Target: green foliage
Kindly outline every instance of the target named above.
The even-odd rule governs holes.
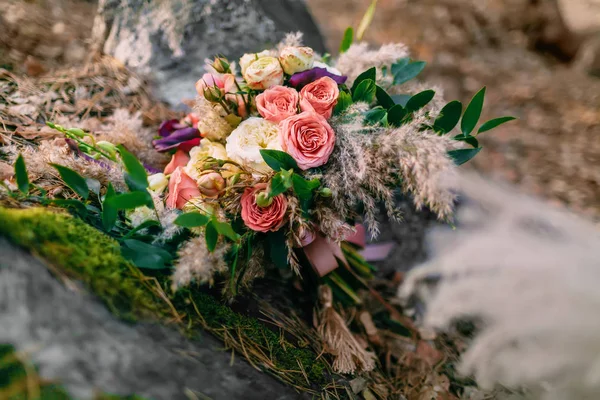
[[[118,216],[118,209],[110,204],[110,199],[116,196],[115,190],[111,183],[108,183],[107,189],[102,206],[103,207],[101,216],[102,222],[103,227],[106,232],[110,232],[114,226],[117,220]]]
[[[376,80],[376,69],[377,68],[373,67],[358,75],[358,76],[355,80],[351,89],[351,91],[354,95],[354,93],[359,85],[365,80],[369,79],[373,81],[374,83]]]
[[[235,232],[232,227],[231,224],[213,219],[212,223],[216,230],[218,234],[219,234],[226,237],[234,242],[239,240],[240,236],[240,235]]]
[[[293,169],[291,169],[286,171],[282,170],[274,175],[271,180],[268,195],[270,199],[286,191],[292,187],[292,179]]]
[[[339,50],[340,54],[345,52],[349,49],[353,42],[353,40],[354,32],[352,27],[349,27],[345,30],[344,34]]]
[[[479,147],[478,148],[464,149],[460,149],[452,150],[448,152],[449,156],[452,158],[456,165],[461,165],[467,162],[473,158],[483,148]]]
[[[337,103],[334,109],[333,113],[334,115],[338,115],[345,111],[351,104],[352,106],[352,97],[349,93],[342,91],[340,91]]]
[[[392,95],[390,96],[394,102],[395,104],[400,105],[403,107],[406,107],[406,105],[412,96],[407,94],[395,94],[397,95]]]
[[[422,61],[411,61],[407,58],[399,60],[396,64],[392,64],[391,70],[394,77],[394,85],[399,85],[404,83],[414,78],[421,73],[424,68],[425,68],[426,62]]]
[[[352,98],[354,102],[361,102],[372,103],[375,97],[376,91],[376,85],[374,80],[370,79],[365,79],[360,82],[356,88],[352,92]]]
[[[118,210],[125,210],[134,209],[139,207],[146,206],[152,209],[154,208],[154,204],[151,195],[146,191],[136,191],[132,192],[117,194],[105,200],[104,205],[109,205],[108,206]]]
[[[405,107],[408,112],[414,112],[422,108],[426,105],[432,100],[435,95],[435,91],[431,90],[427,90],[416,94],[409,99]]]
[[[480,91],[476,93],[468,105],[462,118],[461,125],[461,129],[463,136],[469,136],[474,129],[480,117],[482,111],[485,95],[486,87],[483,87]]]
[[[357,40],[362,40],[364,34],[366,30],[372,21],[376,8],[377,0],[372,0],[371,3],[362,18],[358,28],[357,29],[357,35],[356,33]]]
[[[390,126],[398,127],[401,126],[403,120],[407,114],[407,110],[400,105],[398,104],[394,106],[388,111],[387,120]]]
[[[488,121],[481,125],[478,131],[478,134],[488,131],[495,128],[500,125],[505,123],[517,119],[514,117],[510,116],[506,116],[504,117],[496,118]]]
[[[393,99],[384,89],[377,85],[376,88],[376,97],[378,104],[387,110],[388,110],[396,104]]]
[[[210,252],[214,251],[215,250],[219,235],[217,230],[214,224],[214,220],[211,220],[206,226],[205,233],[205,237],[207,248]]]
[[[131,239],[126,239],[122,241],[121,252],[124,257],[134,263],[138,268],[149,269],[161,269],[168,268],[172,262],[173,258],[171,254],[160,247],[149,244],[139,240]]]
[[[442,108],[440,114],[437,118],[434,123],[433,129],[438,133],[443,134],[450,132],[458,123],[460,119],[462,112],[462,103],[459,101],[451,101]]]
[[[267,164],[270,167],[275,171],[278,172],[281,170],[287,170],[291,169],[296,170],[300,170],[296,162],[288,153],[281,151],[277,150],[265,149],[261,149],[260,153],[263,159]]]
[[[85,200],[89,197],[89,189],[86,180],[80,175],[75,171],[69,168],[56,164],[49,164],[58,171],[61,178],[68,187]]]
[[[125,180],[131,191],[145,191],[149,184],[148,185],[147,173],[144,167],[138,159],[132,154],[126,150],[124,146],[120,145],[117,146],[126,171]]]
[[[313,192],[321,185],[320,180],[316,178],[311,180],[308,180],[298,174],[292,174],[292,183],[294,192],[299,199],[302,210],[307,214],[312,205],[314,197],[313,196]]]
[[[374,125],[382,122],[386,116],[387,114],[386,110],[382,107],[380,106],[376,106],[378,107],[373,108],[364,113],[365,119],[365,123],[368,125]]]
[[[284,230],[282,229],[275,232],[269,232],[267,236],[267,243],[268,243],[270,259],[278,268],[285,269],[289,268],[289,265],[287,257],[288,255],[288,249],[286,243],[286,238]]]
[[[19,154],[14,166],[16,179],[19,190],[24,194],[28,194],[30,185],[30,182],[28,176],[26,167],[25,162],[21,154]]]
[[[196,227],[205,226],[211,219],[207,216],[198,212],[190,212],[186,213],[180,215],[175,219],[174,224],[187,228],[192,228]]]

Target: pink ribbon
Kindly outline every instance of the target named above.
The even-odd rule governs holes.
[[[339,244],[326,238],[322,235],[318,233],[314,235],[314,239],[308,242],[303,249],[309,261],[320,277],[324,276],[338,268],[340,262],[348,266],[346,259]],[[367,245],[366,240],[366,230],[362,224],[355,225],[355,233],[345,238],[345,241],[349,242],[362,249],[361,252],[366,261],[379,261],[387,258],[394,244],[389,242],[371,245]]]

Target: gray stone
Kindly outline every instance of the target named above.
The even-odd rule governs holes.
[[[239,357],[230,366],[231,354],[222,350],[222,343],[203,333],[199,340],[189,341],[173,329],[150,323],[129,324],[115,318],[96,298],[77,287],[69,289],[55,279],[40,261],[0,238],[0,343],[12,344],[20,351],[28,353],[32,361],[39,365],[41,377],[55,379],[64,384],[74,397],[80,399],[90,398],[95,390],[124,395],[135,394],[158,400],[189,399],[189,393],[195,393],[196,398],[227,399],[299,399],[304,397],[266,374],[257,371]]]
[[[321,53],[325,51],[325,46],[316,26],[303,0],[100,0],[98,13],[94,23],[93,38],[95,50],[114,56],[127,66],[151,77],[156,95],[172,104],[177,104],[184,98],[191,98],[195,96],[194,84],[203,73],[204,60],[222,54],[234,60],[246,52],[258,51],[273,46],[280,41],[287,32],[303,31],[305,44]]]

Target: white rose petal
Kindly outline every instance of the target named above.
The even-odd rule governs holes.
[[[152,175],[148,176],[149,188],[151,190],[158,194],[161,194],[165,189],[168,185],[168,180],[166,177],[163,173],[157,173]]]
[[[241,123],[231,134],[227,139],[226,147],[227,155],[230,159],[242,165],[259,172],[266,173],[271,170],[264,161],[260,153],[260,149],[269,149],[282,150],[279,138],[279,130],[278,125],[258,117],[251,117]]]
[[[312,48],[308,47],[300,47],[290,46],[285,48],[280,52],[279,58],[284,71],[286,74],[290,75],[307,70],[313,67],[314,59],[314,52]]]
[[[343,74],[337,69],[326,64],[322,62],[315,61],[313,64],[313,68],[315,67],[324,68],[329,72],[333,74],[342,76]]]

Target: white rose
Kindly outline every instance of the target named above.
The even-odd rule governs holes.
[[[326,64],[326,63],[316,61],[313,63],[313,67],[325,68],[327,71],[333,74],[342,76],[344,74],[337,69]]]
[[[200,142],[199,146],[194,147],[190,151],[190,160],[184,169],[184,171],[188,176],[197,181],[199,179],[204,167],[204,162],[207,157],[226,161],[228,159],[225,147],[221,143],[209,141],[211,140],[204,138]]]
[[[226,148],[227,154],[230,159],[242,165],[259,172],[266,173],[271,170],[264,161],[260,153],[260,149],[269,149],[282,150],[279,138],[279,132],[278,125],[269,121],[256,117],[251,117],[241,123],[231,134],[227,139]]]
[[[152,175],[148,176],[149,188],[151,190],[158,194],[161,194],[168,185],[169,181],[163,173],[157,173]]]
[[[241,70],[241,73],[244,74],[248,66],[252,63],[260,58],[265,57],[272,56],[272,52],[268,50],[265,50],[259,53],[247,53],[242,56],[239,61],[240,66]]]
[[[278,59],[274,57],[262,57],[249,64],[245,70],[243,76],[249,88],[257,90],[264,90],[274,86],[283,84],[284,72]]]
[[[300,47],[290,46],[284,48],[280,53],[279,58],[284,71],[286,74],[290,75],[307,70],[313,67],[314,59],[314,52],[312,48],[308,47]]]

